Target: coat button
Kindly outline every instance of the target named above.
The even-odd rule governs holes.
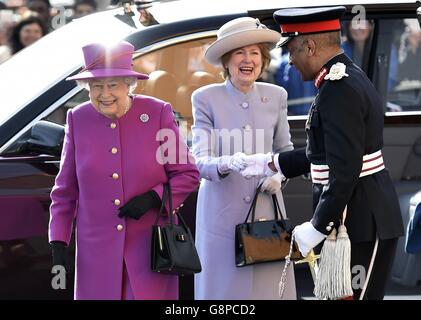
[[[113,154],[116,154],[118,151],[119,150],[115,147],[114,146],[111,150],[112,155]]]
[[[249,203],[251,201],[251,197],[249,196],[247,196],[244,198],[245,202]]]
[[[326,229],[326,231],[330,232],[332,229],[332,227],[331,226],[327,226]]]
[[[112,176],[113,179],[115,180],[119,179],[119,175],[117,173],[113,173]]]
[[[332,227],[334,224],[333,222],[329,222],[329,224],[328,225]]]
[[[114,202],[115,205],[118,206],[122,203],[121,202],[119,199],[115,199]]]
[[[117,231],[122,231],[123,229],[123,225],[120,224],[116,226]]]
[[[110,128],[113,129],[115,129],[117,126],[117,124],[113,122],[110,124]]]
[[[241,105],[241,107],[245,109],[249,107],[249,103],[247,102],[243,102]]]

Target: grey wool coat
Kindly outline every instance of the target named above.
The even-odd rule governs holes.
[[[232,172],[224,177],[220,177],[217,170],[217,164],[221,156],[242,152],[247,154],[288,151],[293,149],[290,137],[287,115],[287,93],[283,88],[270,84],[256,82],[249,93],[245,94],[237,90],[228,79],[225,83],[209,85],[196,90],[192,96],[194,123],[192,127],[193,137],[193,153],[202,178],[198,196],[196,220],[196,244],[202,264],[202,272],[195,276],[195,299],[239,299],[243,300],[260,299],[279,299],[278,286],[284,262],[273,262],[238,268],[235,264],[235,225],[244,222],[259,182],[257,178],[244,178],[240,173]],[[273,206],[270,195],[262,193],[257,204],[256,218],[273,219]],[[287,284],[283,299],[296,299],[295,281],[293,267],[289,266]],[[284,214],[285,214],[284,204],[281,191],[277,195]]]

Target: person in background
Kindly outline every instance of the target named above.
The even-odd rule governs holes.
[[[52,26],[51,25],[51,5],[49,0],[26,0],[26,6],[28,10],[36,13],[43,22],[46,27],[48,32],[51,31]]]
[[[51,193],[52,203],[50,209],[49,238],[52,247],[53,265],[66,266],[66,251],[71,238],[74,221],[76,225],[76,258],[75,299],[155,299],[178,299],[178,277],[152,272],[150,268],[151,229],[159,211],[165,183],[170,183],[174,208],[179,207],[189,194],[197,188],[199,173],[185,143],[180,136],[170,104],[152,97],[132,94],[138,79],[145,80],[149,77],[132,70],[132,56],[135,48],[129,43],[124,41],[112,47],[96,44],[90,44],[83,47],[85,66],[81,72],[70,78],[89,90],[89,101],[78,106],[68,112],[60,169]],[[166,203],[167,213],[159,218],[159,223],[168,222],[168,203]]]
[[[347,56],[353,60],[355,64],[362,68],[364,67],[364,59],[367,59],[370,48],[370,41],[373,27],[370,21],[366,20],[360,20],[357,22],[345,22],[345,30],[346,40],[341,44],[342,48]]]
[[[9,44],[10,34],[14,24],[13,19],[13,11],[7,9],[6,5],[2,2],[0,2],[0,64],[10,58],[12,54]]]
[[[73,19],[76,19],[93,13],[96,12],[97,8],[97,4],[95,0],[76,0],[74,5],[73,8],[74,13],[73,15]]]
[[[399,61],[397,78],[398,82],[406,80],[411,81],[415,80],[417,81],[421,81],[421,68],[419,65],[421,61],[421,31],[419,23],[416,19],[405,19],[405,29],[401,37],[400,45],[398,53],[399,55]]]
[[[238,268],[235,261],[235,227],[245,220],[258,185],[262,183],[262,193],[259,197],[256,212],[256,219],[274,219],[274,210],[271,194],[277,194],[284,216],[285,212],[281,189],[282,176],[278,174],[263,180],[243,177],[239,172],[246,166],[245,157],[258,152],[281,152],[293,149],[287,118],[287,92],[282,88],[275,85],[256,81],[261,75],[270,63],[270,50],[280,38],[279,33],[269,29],[257,19],[246,17],[232,20],[221,27],[217,33],[218,39],[208,47],[205,57],[209,63],[223,67],[224,83],[213,84],[197,89],[192,96],[192,102],[194,123],[192,127],[193,141],[193,150],[202,180],[198,195],[196,219],[196,244],[202,264],[202,272],[195,276],[195,299],[279,299],[278,282],[284,262],[271,262]],[[283,299],[296,299],[294,271],[291,265],[287,271],[287,288]]]
[[[11,34],[10,43],[10,47],[13,55],[14,54],[37,41],[45,35],[47,34],[47,29],[45,25],[41,19],[37,16],[30,16],[23,19],[16,24],[13,28]]]

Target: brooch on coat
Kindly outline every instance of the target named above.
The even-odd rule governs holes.
[[[346,77],[350,76],[346,73],[346,68],[345,64],[339,62],[335,64],[331,66],[331,67],[328,74],[324,77],[324,79],[329,80],[339,80],[343,78],[344,76]]]
[[[145,113],[143,114],[141,114],[140,117],[140,121],[144,123],[148,122],[149,120],[149,115]]]

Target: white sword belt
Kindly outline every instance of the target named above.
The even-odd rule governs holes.
[[[385,169],[384,163],[382,155],[381,150],[380,150],[373,153],[369,154],[363,156],[363,163],[360,175],[358,176],[361,177],[371,175]],[[312,182],[315,183],[324,185],[328,184],[329,180],[329,165],[319,165],[311,164],[311,172]]]

